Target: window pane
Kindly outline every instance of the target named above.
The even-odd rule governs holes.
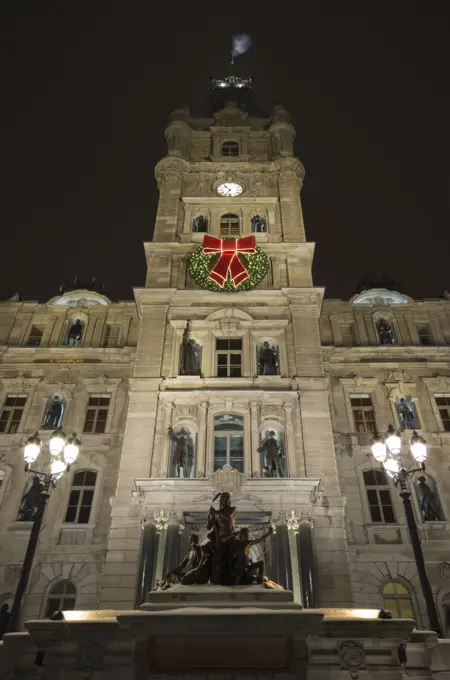
[[[74,474],[73,481],[73,486],[79,486],[83,485],[85,477],[86,471],[83,470]]]
[[[393,582],[388,582],[383,585],[383,593],[388,594],[393,594],[396,592],[395,587],[395,583]]]
[[[391,505],[391,500],[390,493],[388,489],[380,489],[379,493],[380,499],[382,505]]]
[[[84,482],[86,486],[95,486],[97,474],[95,472],[91,471],[85,471],[85,482]]]
[[[393,618],[397,618],[399,617],[399,613],[397,607],[397,601],[394,599],[388,598],[384,598],[384,609],[385,609],[390,612]]]
[[[395,519],[393,509],[391,506],[383,506],[382,509],[383,509],[384,521],[387,523],[395,523]]]
[[[229,341],[230,343],[230,349],[233,350],[242,350],[242,340],[240,339],[233,339]]]
[[[230,364],[233,365],[240,365],[241,363],[241,354],[230,354]]]
[[[216,349],[219,350],[228,350],[229,348],[229,341],[225,339],[217,339],[216,342]]]
[[[375,472],[374,470],[368,470],[363,473],[364,482],[366,486],[371,485],[376,485]]]
[[[65,522],[68,523],[75,522],[76,518],[77,506],[68,505],[67,512],[66,511]]]
[[[76,602],[75,598],[71,597],[67,597],[62,600],[61,606],[62,610],[73,610],[75,607],[75,602]]]
[[[241,377],[241,367],[239,366],[234,366],[230,368],[230,377]]]
[[[84,489],[83,492],[81,501],[82,505],[86,506],[89,505],[89,507],[92,503],[94,491],[93,489]]]
[[[380,470],[373,470],[373,472],[376,482],[376,484],[380,486],[387,485],[387,480],[384,471]]]
[[[227,377],[227,367],[225,366],[218,366],[218,370],[217,373],[218,377]]]
[[[99,418],[97,421],[95,428],[95,433],[104,433],[105,431],[106,422],[102,420]]]
[[[58,598],[53,598],[49,597],[47,602],[47,606],[45,614],[45,618],[51,618],[52,615],[57,611],[59,611],[60,607],[60,599]]]
[[[75,505],[75,507],[78,503],[80,498],[80,490],[72,490],[70,496],[69,501],[69,505]]]
[[[408,597],[403,599],[399,599],[398,602],[400,613],[400,618],[414,618],[412,603]]]
[[[370,506],[371,521],[374,522],[381,522],[382,520],[381,511],[378,505],[376,505]]]
[[[395,592],[400,595],[409,595],[408,589],[401,583],[395,580],[394,584]]]
[[[89,521],[90,514],[91,510],[91,506],[81,506],[78,517],[78,523],[88,523]]]

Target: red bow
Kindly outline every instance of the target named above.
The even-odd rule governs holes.
[[[229,273],[232,281],[235,287],[248,278],[249,276],[248,272],[239,259],[238,253],[244,253],[255,254],[256,250],[255,236],[249,236],[238,239],[222,239],[208,235],[204,236],[203,253],[220,253],[220,258],[208,276],[223,288]]]

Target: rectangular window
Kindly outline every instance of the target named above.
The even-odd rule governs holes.
[[[443,427],[445,431],[450,432],[450,395],[442,395],[435,397],[436,404],[441,418]]]
[[[40,346],[42,339],[44,330],[43,327],[33,325],[27,342],[27,346]]]
[[[104,433],[105,431],[110,399],[109,395],[91,395],[89,399],[84,426],[84,433]]]
[[[360,395],[356,396],[350,396],[351,404],[356,432],[363,433],[375,433],[376,429],[375,414],[370,396],[366,395]]]
[[[74,476],[72,487],[67,508],[65,519],[65,523],[72,523],[87,524],[90,518],[96,482],[96,472],[84,470],[77,473]]]
[[[217,377],[242,377],[242,339],[216,339],[216,346]]]
[[[374,469],[365,471],[363,475],[367,496],[371,519],[372,522],[379,523],[395,523],[395,519],[389,487],[386,476],[384,471]]]
[[[433,344],[432,341],[431,329],[429,324],[418,324],[417,329],[419,337],[419,341],[420,345],[427,346]]]
[[[343,345],[352,346],[356,344],[355,328],[353,322],[348,324],[341,324],[340,327]]]
[[[118,346],[120,331],[120,325],[111,325],[107,325],[105,340],[105,347],[116,347]]]
[[[12,434],[16,433],[19,427],[27,398],[26,396],[16,395],[8,395],[0,415],[0,433],[7,434]]]

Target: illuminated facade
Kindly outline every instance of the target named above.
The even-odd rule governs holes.
[[[71,290],[45,304],[11,301],[0,304],[1,360],[0,471],[0,601],[12,599],[31,523],[19,515],[27,475],[23,470],[22,447],[26,438],[42,426],[49,403],[58,395],[64,406],[61,423],[66,431],[82,433],[83,451],[70,473],[61,480],[49,501],[23,617],[41,617],[60,607],[83,609],[130,609],[141,604],[151,586],[184,554],[191,531],[201,531],[213,495],[220,489],[232,490],[241,512],[239,519],[257,533],[273,524],[276,537],[264,547],[268,575],[293,590],[297,600],[309,606],[385,607],[399,614],[413,614],[422,627],[427,621],[398,493],[370,457],[370,441],[374,430],[384,431],[390,422],[403,431],[405,442],[416,428],[430,445],[427,485],[438,500],[436,515],[424,521],[418,488],[414,500],[430,577],[444,624],[450,594],[450,565],[447,561],[450,478],[450,300],[419,301],[382,288],[364,292],[349,301],[323,300],[324,290],[313,285],[311,270],[314,245],[306,240],[300,196],[305,171],[293,152],[295,132],[287,112],[279,106],[267,118],[225,100],[247,101],[250,83],[241,88],[223,79],[224,98],[209,117],[195,118],[185,109],[173,112],[166,130],[168,153],[155,168],[160,195],[152,242],[145,244],[148,269],[145,287],[135,290],[135,302],[113,303],[95,290]],[[78,320],[82,328],[79,342],[70,344],[70,330]]]

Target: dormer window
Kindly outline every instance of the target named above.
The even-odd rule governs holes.
[[[222,143],[221,150],[221,157],[239,157],[239,144],[234,141],[226,141]]]

